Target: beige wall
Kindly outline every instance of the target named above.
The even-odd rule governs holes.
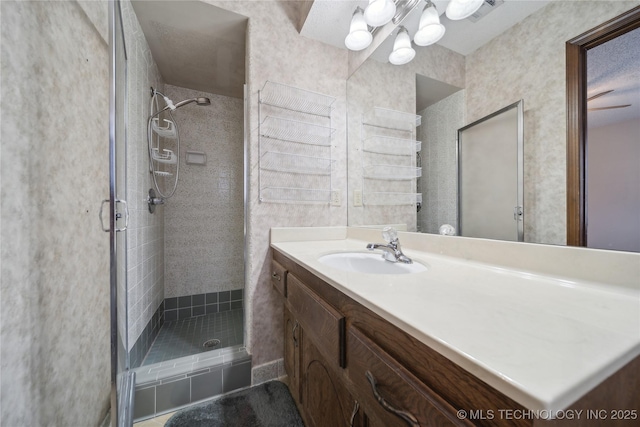
[[[558,1],[550,4],[527,18],[466,57],[467,123],[471,123],[520,99],[524,99],[525,177],[525,241],[539,243],[566,244],[566,87],[565,42],[639,4],[639,2],[603,1]]]
[[[109,283],[109,237],[101,229],[98,217],[101,200],[108,197],[108,70],[109,58],[105,31],[107,18],[107,2],[87,5],[95,26],[78,2],[3,2],[1,6],[1,115],[2,119],[1,184],[1,370],[0,419],[8,426],[67,425],[98,425],[108,411],[110,390]]]
[[[210,106],[187,105],[176,110],[173,115],[179,127],[181,140],[180,157],[180,176],[176,193],[163,207],[165,214],[165,298],[239,289],[244,288],[244,270],[242,266],[244,255],[244,191],[243,100],[167,85],[165,92],[174,102],[197,97],[208,97],[212,101]],[[204,152],[208,158],[205,166],[185,164],[186,150]]]
[[[588,220],[587,239],[587,246],[593,248],[621,250],[640,252],[640,180],[640,119],[634,119],[598,127],[589,128],[586,158],[588,163],[586,184],[587,188],[587,216]]]

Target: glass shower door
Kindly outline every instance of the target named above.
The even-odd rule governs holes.
[[[513,104],[458,130],[458,234],[462,236],[517,241],[524,241],[523,210],[523,100]]]
[[[110,297],[111,341],[111,426],[132,426],[133,392],[136,376],[130,371],[127,350],[127,320],[126,301],[127,295],[126,230],[129,221],[126,200],[126,129],[125,125],[127,92],[126,87],[127,59],[119,1],[109,1],[110,55],[110,117],[109,122],[110,190],[109,207],[109,227],[104,229],[110,233]]]

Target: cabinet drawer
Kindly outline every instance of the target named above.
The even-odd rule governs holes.
[[[271,281],[273,286],[285,297],[287,297],[287,289],[286,282],[287,270],[281,265],[277,262],[272,260],[271,263],[272,268],[271,273]]]
[[[305,331],[305,339],[311,339],[329,363],[336,363],[339,367],[344,367],[344,330],[345,320],[343,315],[324,301],[292,274],[287,274],[287,305]]]
[[[368,417],[372,419],[374,425],[389,426],[472,426],[468,421],[458,419],[454,408],[414,376],[395,360],[357,329],[350,328],[347,337],[347,368],[348,376],[358,392],[357,398],[361,403]],[[375,383],[375,389],[371,383]]]

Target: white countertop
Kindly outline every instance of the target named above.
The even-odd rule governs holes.
[[[626,267],[617,273],[614,285],[573,278],[568,275],[558,277],[427,251],[423,248],[431,242],[442,251],[442,236],[420,235],[416,233],[400,233],[404,254],[430,267],[427,272],[404,275],[379,275],[347,272],[326,266],[317,260],[321,255],[343,251],[365,251],[366,243],[383,241],[378,230],[365,231],[342,227],[329,227],[315,229],[272,229],[272,247],[282,252],[344,293],[530,410],[556,411],[565,409],[609,376],[640,354],[640,273],[640,255],[624,253],[617,259]],[[569,261],[579,265],[581,256],[594,265],[594,252],[573,248],[548,247],[559,264]],[[525,256],[527,250],[545,251],[545,247],[507,242],[487,242],[487,249],[496,246],[511,257]],[[444,237],[454,243],[453,248],[471,239]],[[418,238],[421,251],[404,244],[403,239],[412,242]],[[469,245],[486,245],[478,242]]]

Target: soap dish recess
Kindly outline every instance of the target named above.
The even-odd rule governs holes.
[[[205,153],[204,152],[194,151],[187,151],[186,154],[186,164],[193,165],[206,165],[207,158]]]

